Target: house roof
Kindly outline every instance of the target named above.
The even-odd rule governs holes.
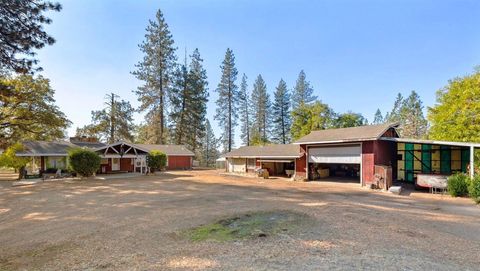
[[[327,143],[333,143],[350,142],[361,141],[374,140],[378,139],[389,129],[398,127],[398,123],[386,123],[388,124],[371,125],[354,127],[346,128],[342,128],[322,130],[313,131],[309,134],[297,140],[294,144],[304,144]]]
[[[69,142],[65,141],[23,141],[24,151],[17,152],[16,156],[66,156],[69,149],[77,147],[78,149],[78,146]]]
[[[149,152],[154,150],[163,152],[168,156],[194,156],[195,154],[191,151],[187,149],[184,145],[168,145],[148,144],[130,144],[132,145]]]
[[[224,156],[228,158],[242,157],[243,158],[296,158],[300,157],[300,149],[299,145],[289,144],[284,145],[278,144],[280,145],[251,146],[247,146],[241,147],[225,154]]]
[[[17,153],[17,156],[67,156],[69,149],[81,147],[97,151],[109,146],[115,146],[119,144],[124,144],[129,145],[147,152],[154,150],[162,151],[168,156],[194,156],[194,153],[190,151],[183,145],[163,145],[141,144],[136,144],[123,142],[119,142],[107,145],[103,143],[83,142],[77,142],[73,143],[65,141],[24,141],[23,143],[25,150]]]

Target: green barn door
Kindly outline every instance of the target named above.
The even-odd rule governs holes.
[[[451,150],[449,146],[441,146],[440,157],[440,172],[443,174],[451,174]]]
[[[422,163],[422,173],[424,173],[428,174],[432,172],[432,151],[431,153],[432,145],[422,144],[422,153],[421,157]]]
[[[414,144],[410,143],[406,143],[405,146],[405,180],[408,182],[413,182],[414,180],[414,157],[413,153],[414,149]]]

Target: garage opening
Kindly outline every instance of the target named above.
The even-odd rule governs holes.
[[[361,169],[361,144],[355,144],[353,145],[340,145],[324,147],[312,147],[308,149],[309,176],[309,180],[323,180],[345,182],[360,183]]]
[[[289,177],[293,175],[295,171],[295,167],[294,160],[258,160],[262,169],[266,169],[269,173],[270,176]]]

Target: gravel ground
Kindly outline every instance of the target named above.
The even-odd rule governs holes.
[[[408,196],[397,196],[386,193],[369,191],[354,184],[326,182],[305,183],[241,177],[221,176],[214,170],[169,172],[154,176],[107,180],[51,182],[25,187],[11,187],[9,182],[0,182],[0,270],[312,270],[326,269],[333,270],[478,270],[480,265],[480,209],[468,199],[453,199],[447,196],[413,193]],[[306,214],[314,221],[297,232],[231,242],[192,242],[182,237],[179,232],[241,213],[273,210],[287,210]]]

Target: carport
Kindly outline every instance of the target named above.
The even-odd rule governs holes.
[[[469,165],[474,164],[474,155],[475,149],[480,147],[480,143],[458,142],[428,140],[401,138],[391,138],[385,137],[381,140],[396,142],[396,155],[395,163],[397,166],[396,179],[398,180],[417,184],[418,178],[434,178],[444,176],[448,176],[457,173],[466,173],[473,177],[474,173],[474,168]]]
[[[260,168],[265,169],[268,171],[271,176],[281,176],[294,175],[292,174],[286,174],[291,171],[294,172],[295,168],[295,159],[275,159],[269,158],[271,159],[257,159],[257,162],[260,164]]]
[[[282,176],[295,177],[296,161],[301,155],[299,145],[287,144],[285,145],[246,146],[241,147],[224,155],[227,162],[226,172],[236,173],[255,174],[260,169],[264,169],[268,171],[270,176]]]

